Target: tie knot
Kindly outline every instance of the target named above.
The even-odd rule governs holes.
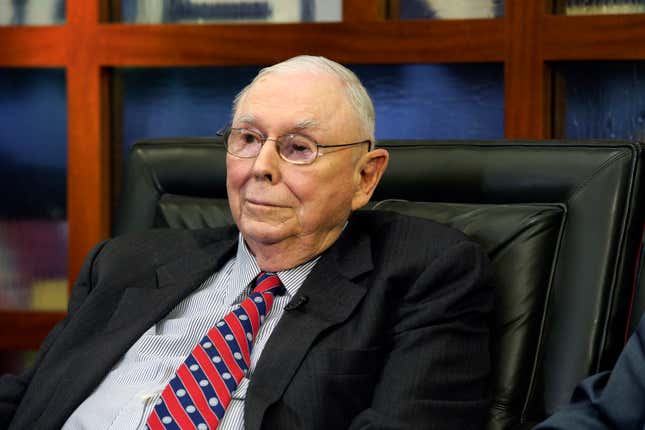
[[[282,284],[276,273],[270,272],[261,272],[256,279],[256,285],[254,289],[253,288],[253,293],[262,293],[267,292],[271,293],[275,296],[283,295],[286,291],[285,287]]]

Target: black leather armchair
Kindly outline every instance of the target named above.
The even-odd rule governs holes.
[[[632,316],[645,308],[645,294],[635,290],[634,269],[637,262],[645,202],[643,194],[643,146],[628,142],[543,142],[513,141],[464,142],[386,141],[379,143],[391,152],[390,165],[368,209],[380,208],[431,218],[460,229],[483,245],[495,265],[497,300],[493,324],[494,391],[487,429],[523,428],[553,412],[555,408],[567,402],[574,386],[586,375],[611,367],[623,345],[626,331],[629,327],[632,302],[636,303]],[[115,234],[154,227],[195,228],[232,223],[226,200],[224,148],[210,139],[183,138],[143,141],[134,146],[126,170]]]

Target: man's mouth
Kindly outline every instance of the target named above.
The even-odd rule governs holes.
[[[248,199],[247,197],[246,202],[248,203],[259,206],[272,207],[280,208],[285,206],[270,202],[265,200],[257,199]]]

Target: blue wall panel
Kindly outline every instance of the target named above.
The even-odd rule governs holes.
[[[557,69],[564,77],[566,88],[566,103],[565,134],[566,138],[585,139],[583,138],[645,140],[645,62],[583,62],[560,64]]]
[[[0,179],[3,184],[14,184],[14,187],[5,188],[3,200],[0,204],[0,218],[15,217],[26,217],[44,219],[60,219],[65,217],[66,207],[67,129],[67,117],[65,79],[64,70],[0,69]]]
[[[235,94],[257,74],[259,67],[220,67],[216,68],[124,69],[119,70],[123,80],[124,101],[123,112],[123,134],[124,146],[127,151],[137,139],[176,136],[214,136],[216,132],[230,122],[230,107]]]
[[[352,68],[363,82],[374,101],[376,116],[376,139],[486,139],[503,138],[504,128],[504,111],[503,66],[498,64],[433,65],[422,64],[397,65],[355,66]]]

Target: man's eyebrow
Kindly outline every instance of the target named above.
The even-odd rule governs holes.
[[[291,129],[295,131],[300,131],[309,129],[320,128],[320,122],[312,118],[308,118],[297,122]],[[243,114],[235,120],[235,123],[239,125],[240,124],[254,125],[258,122],[255,116],[251,114]]]
[[[295,124],[293,128],[296,130],[302,130],[314,128],[319,128],[320,124],[317,120],[313,119],[305,119]]]
[[[255,123],[255,118],[253,115],[249,114],[244,114],[237,118],[235,122],[238,123]]]

